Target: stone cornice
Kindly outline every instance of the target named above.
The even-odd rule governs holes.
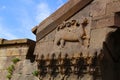
[[[13,45],[26,44],[33,44],[34,43],[35,45],[35,41],[28,39],[20,39],[12,40],[0,39],[0,46],[9,45]]]

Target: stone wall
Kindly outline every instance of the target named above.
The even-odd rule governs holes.
[[[104,70],[106,66],[103,67],[102,65],[102,73],[101,77],[104,79],[102,80],[116,80],[113,76],[110,78],[105,77],[106,74],[109,77],[107,74],[108,73],[110,72],[112,76],[112,72],[114,72],[115,71],[111,68],[115,67],[116,66],[112,66],[109,70],[109,66],[112,64],[114,65],[114,63],[109,55],[104,48],[104,47],[103,43],[106,42],[106,39],[109,33],[114,32],[120,27],[120,1],[118,0],[69,0],[68,3],[67,3],[50,16],[37,26],[33,29],[33,33],[36,34],[37,41],[36,43],[35,50],[34,54],[36,55],[36,60],[39,62],[40,59],[42,58],[41,55],[44,55],[45,59],[48,63],[49,65],[49,59],[51,59],[53,53],[54,54],[55,52],[56,57],[54,58],[58,59],[59,56],[57,55],[62,54],[62,58],[64,58],[66,53],[67,54],[68,54],[70,59],[74,57],[75,58],[79,57],[79,53],[83,53],[83,56],[86,57],[88,56],[93,57],[95,52],[97,52],[97,56],[101,56],[102,51],[103,49],[103,54],[105,54],[104,59],[105,57],[105,61],[110,62],[112,62],[111,63],[107,65],[108,70],[106,70],[105,72]],[[82,79],[87,80],[86,78],[88,78],[88,80],[93,80],[93,75],[92,77],[88,74],[86,74],[84,78]],[[78,22],[79,26],[75,27],[77,26],[72,23],[72,20],[76,20]],[[73,73],[72,76],[69,77],[69,80],[74,78],[74,80],[77,80],[75,75]],[[96,80],[100,80],[102,79],[100,78]],[[77,32],[80,32],[78,35]],[[102,62],[99,66],[102,64],[103,65]],[[112,70],[110,71],[109,71],[110,69]],[[58,78],[59,77],[55,78],[58,79]],[[76,28],[79,27],[81,28]],[[70,26],[69,24],[70,22]]]
[[[33,77],[32,73],[36,68],[34,61],[35,57],[33,54],[35,45],[35,41],[34,41],[27,39],[10,40],[1,39],[0,40],[0,73],[1,75],[0,80],[8,80],[7,75],[9,74],[8,70],[8,66],[9,67],[12,65],[14,65],[14,70],[11,77],[12,77],[11,80],[34,80],[34,75]],[[19,62],[15,64],[13,63],[13,59],[16,59],[17,57],[20,61]]]
[[[82,23],[86,17],[88,20],[88,24],[86,27],[86,33],[89,38],[90,41],[89,42],[90,45],[88,49],[89,49],[94,52],[94,51],[98,51],[102,48],[102,44],[106,37],[107,33],[108,33],[115,30],[116,29],[113,29],[116,25],[118,27],[120,26],[119,21],[120,19],[119,10],[120,12],[119,7],[120,1],[116,0],[93,0],[95,1],[90,0],[86,1],[82,0],[71,0],[58,10],[49,17],[46,19],[39,25],[33,29],[33,31],[36,35],[37,39],[37,42],[34,54],[38,55],[39,56],[41,54],[46,54],[54,52],[53,48],[55,47],[55,44],[54,44],[57,32],[56,31],[56,27],[59,27],[56,25],[60,25],[65,22],[64,21],[68,22],[66,21],[76,20],[80,23]],[[81,46],[82,45],[78,43],[80,42],[72,42],[66,41],[66,43],[65,48],[59,51],[63,51],[63,54],[68,53],[70,54],[79,53],[83,50],[83,52],[85,48]],[[70,15],[69,16],[69,18],[65,17],[69,15],[59,14],[61,15],[58,14],[65,9],[67,8],[68,10],[66,12],[62,12]],[[73,14],[71,15],[69,10],[74,9],[72,8],[76,8],[74,11],[72,11]],[[79,9],[76,9],[78,8],[77,3],[81,4],[83,6],[79,6]],[[65,19],[58,19],[64,16]],[[81,36],[82,34],[82,29],[81,27]],[[57,18],[58,20],[59,21],[55,22]],[[73,6],[69,6],[70,4],[72,5],[73,3]],[[54,21],[49,19],[55,19]],[[56,16],[59,17],[59,18],[54,17]],[[112,27],[114,27],[113,28],[109,28]],[[45,25],[47,26],[42,26]],[[56,47],[55,50],[57,49]],[[36,34],[35,32],[36,30]],[[66,33],[65,35],[67,35]],[[52,21],[54,22],[51,22]]]

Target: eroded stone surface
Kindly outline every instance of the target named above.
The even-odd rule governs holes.
[[[32,73],[35,69],[36,68],[34,64],[35,63],[31,63],[31,59],[30,57],[33,57],[34,58],[33,54],[35,43],[34,41],[27,39],[12,40],[8,40],[2,39],[0,45],[0,76],[1,74],[0,80],[8,80],[7,77],[8,73],[9,75],[8,68],[9,67],[12,65],[14,65],[15,69],[13,72],[11,80],[34,80],[34,75],[33,77]],[[16,64],[14,64],[12,60],[16,58],[19,58],[20,60],[21,61]],[[28,57],[29,54],[29,58]],[[27,57],[27,61],[26,59]]]
[[[65,54],[68,54],[70,59],[74,57],[79,57],[79,54],[82,53],[84,57],[93,57],[96,52],[97,54],[97,56],[103,59],[102,49],[104,51],[103,43],[106,42],[106,37],[112,32],[113,32],[120,27],[120,1],[118,0],[94,0],[92,1],[81,9],[80,8],[77,12],[78,7],[76,3],[76,7],[73,6],[72,10],[71,7],[68,3],[48,18],[41,23],[37,28],[37,34],[36,32],[37,41],[34,54],[36,55],[38,61],[41,57],[41,53],[42,54],[47,58],[44,58],[48,60],[51,59],[52,54],[55,53],[57,59],[60,53],[63,59],[65,56]],[[72,21],[70,20],[75,20],[79,21],[80,25],[80,29],[79,31],[79,27],[74,33],[74,28],[68,25],[67,29],[65,24],[65,27],[64,25],[65,23],[70,22]],[[107,67],[112,64],[114,65],[111,58],[109,54],[106,51],[106,53],[103,51],[104,55],[105,54],[109,55],[109,56],[105,58],[106,61],[110,61],[110,63],[106,63]],[[85,74],[83,78],[80,80],[93,80],[94,77],[88,74]],[[60,13],[63,9],[64,11],[66,6],[67,7],[68,13],[66,14],[62,14],[60,15],[59,11]],[[71,80],[77,80],[75,75],[72,74],[68,79]],[[112,75],[113,67],[112,65],[112,68],[108,68],[108,70],[107,71],[111,69],[111,74],[109,75]],[[83,23],[85,19],[87,19],[86,24],[83,24]],[[100,77],[95,80],[101,80],[101,77]],[[70,0],[69,2],[75,1],[78,2],[75,0]],[[81,0],[81,2],[83,5],[82,1],[86,1],[85,0]],[[69,15],[73,14],[71,12],[75,13],[71,16]],[[44,79],[50,79],[46,77],[45,77]],[[80,30],[80,33],[78,34],[75,33],[79,32]],[[78,42],[78,36],[80,40]],[[114,80],[112,77],[110,80]],[[67,19],[68,15],[70,17]],[[108,80],[104,78],[103,80]],[[69,8],[71,10],[70,11],[68,10]],[[108,72],[102,71],[106,73]],[[59,76],[56,77],[56,78],[57,79]],[[70,33],[73,32],[73,34]],[[63,25],[62,27],[60,26]],[[106,75],[108,74],[103,74]],[[77,8],[75,9],[73,8]],[[77,35],[77,39],[76,37]]]

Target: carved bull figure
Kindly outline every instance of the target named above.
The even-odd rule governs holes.
[[[81,41],[82,31],[81,31],[81,28],[79,24],[76,20],[72,20],[71,22],[68,22],[65,24],[64,29],[60,29],[59,30],[57,29],[56,35],[55,35],[55,43],[53,44],[57,45],[63,48],[64,47],[65,41],[79,41],[80,42]],[[60,28],[58,27],[58,28]]]

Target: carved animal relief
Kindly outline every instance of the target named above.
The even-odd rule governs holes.
[[[84,21],[83,19],[83,22],[80,24],[77,20],[73,20],[64,22],[57,27],[55,38],[54,44],[61,47],[62,49],[65,45],[66,40],[67,41],[71,41],[71,42],[75,41],[79,41],[80,43],[81,44],[85,46],[86,46],[90,45],[88,44],[89,40],[88,35],[86,32],[86,30],[87,32],[86,27],[88,23],[88,19],[86,17]]]
[[[80,40],[81,33],[80,29],[81,30],[80,28],[80,24],[75,20],[70,21],[72,22],[65,22],[60,25],[57,27],[57,31],[55,37],[55,45],[57,45],[63,48],[65,43],[65,41],[79,41],[80,43],[81,39]]]

